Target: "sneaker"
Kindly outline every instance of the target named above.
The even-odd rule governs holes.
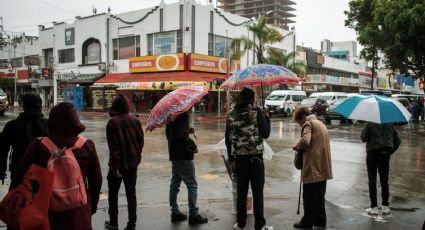
[[[208,218],[202,216],[198,214],[194,216],[189,216],[189,225],[193,225],[206,223],[208,222]]]
[[[312,225],[308,225],[303,223],[304,222],[299,221],[301,222],[295,223],[294,223],[293,227],[299,229],[312,229]]]
[[[134,230],[137,228],[133,227],[130,227],[128,226],[123,229],[125,230]]]
[[[383,215],[386,215],[391,213],[391,211],[389,207],[387,206],[382,206],[381,210]]]
[[[366,210],[367,214],[372,215],[378,215],[379,212],[378,207],[375,207],[371,208],[367,208]]]
[[[180,212],[176,213],[172,213],[171,216],[171,222],[174,222],[172,223],[176,222],[183,221],[187,220],[187,215],[184,214]]]
[[[262,230],[273,230],[274,228],[270,226],[262,226],[264,227],[260,229]]]
[[[240,228],[238,225],[238,223],[235,223],[233,227],[234,230],[244,230],[244,228]]]
[[[118,224],[111,224],[111,222],[109,221],[105,221],[104,226],[106,229],[113,230],[118,230],[119,228],[118,229]]]

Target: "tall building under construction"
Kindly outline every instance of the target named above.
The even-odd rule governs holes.
[[[288,24],[296,22],[292,19],[296,16],[292,13],[296,9],[292,7],[297,3],[291,0],[218,0],[218,7],[228,12],[240,15],[247,18],[257,17],[260,15],[268,15],[268,23],[272,24],[281,28],[288,29]]]

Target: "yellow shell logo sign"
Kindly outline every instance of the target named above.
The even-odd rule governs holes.
[[[158,69],[163,71],[166,70],[176,70],[179,64],[179,60],[177,56],[175,55],[161,55],[157,57],[156,61],[156,65]]]

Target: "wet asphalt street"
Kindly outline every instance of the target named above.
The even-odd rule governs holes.
[[[374,217],[367,216],[364,210],[369,204],[367,175],[365,161],[365,146],[359,138],[363,125],[350,125],[328,126],[331,140],[333,171],[334,178],[328,182],[326,198],[327,203],[328,229],[421,229],[425,216],[425,128],[423,122],[417,130],[411,130],[408,126],[398,127],[402,142],[399,150],[391,157],[390,170],[390,207],[393,211],[391,215]],[[137,229],[231,229],[235,219],[232,201],[232,187],[219,150],[215,149],[216,144],[224,138],[225,123],[223,119],[202,118],[197,114],[191,114],[191,125],[195,128],[199,153],[195,156],[196,174],[198,181],[198,202],[201,212],[207,214],[210,220],[208,224],[197,227],[189,227],[186,223],[170,224],[168,207],[168,193],[170,174],[166,140],[163,127],[145,135],[145,145],[137,178],[138,214]],[[300,130],[298,125],[293,123],[289,118],[273,117],[271,135],[267,142],[275,153],[272,161],[266,161],[265,210],[267,223],[278,229],[293,229],[292,224],[301,218],[296,213],[300,172],[293,167],[292,161],[294,153],[290,148],[297,142]],[[108,150],[105,134],[105,129],[108,118],[105,114],[82,113],[81,119],[87,130],[82,135],[94,140],[102,168],[104,178],[98,212],[93,217],[94,229],[103,229],[103,223],[107,218],[107,176]],[[122,185],[120,193],[120,227],[124,228],[126,221],[125,192]],[[17,116],[18,112],[8,111],[5,116],[0,117],[0,130],[7,121]],[[182,211],[187,212],[186,188],[182,186],[179,198],[182,204]],[[7,190],[8,180],[0,190],[0,195],[3,196]],[[143,114],[139,117],[146,126],[147,114]],[[378,183],[378,201],[380,204],[380,188]],[[252,226],[252,217],[249,217],[248,225]]]

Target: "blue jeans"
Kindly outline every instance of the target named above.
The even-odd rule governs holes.
[[[195,176],[195,169],[193,160],[189,160],[185,161],[172,161],[172,175],[170,187],[169,200],[172,213],[179,213],[179,207],[177,201],[177,196],[180,190],[180,185],[182,181],[186,184],[188,192],[189,215],[194,216],[198,214],[198,207],[196,206],[197,196],[197,182]]]

